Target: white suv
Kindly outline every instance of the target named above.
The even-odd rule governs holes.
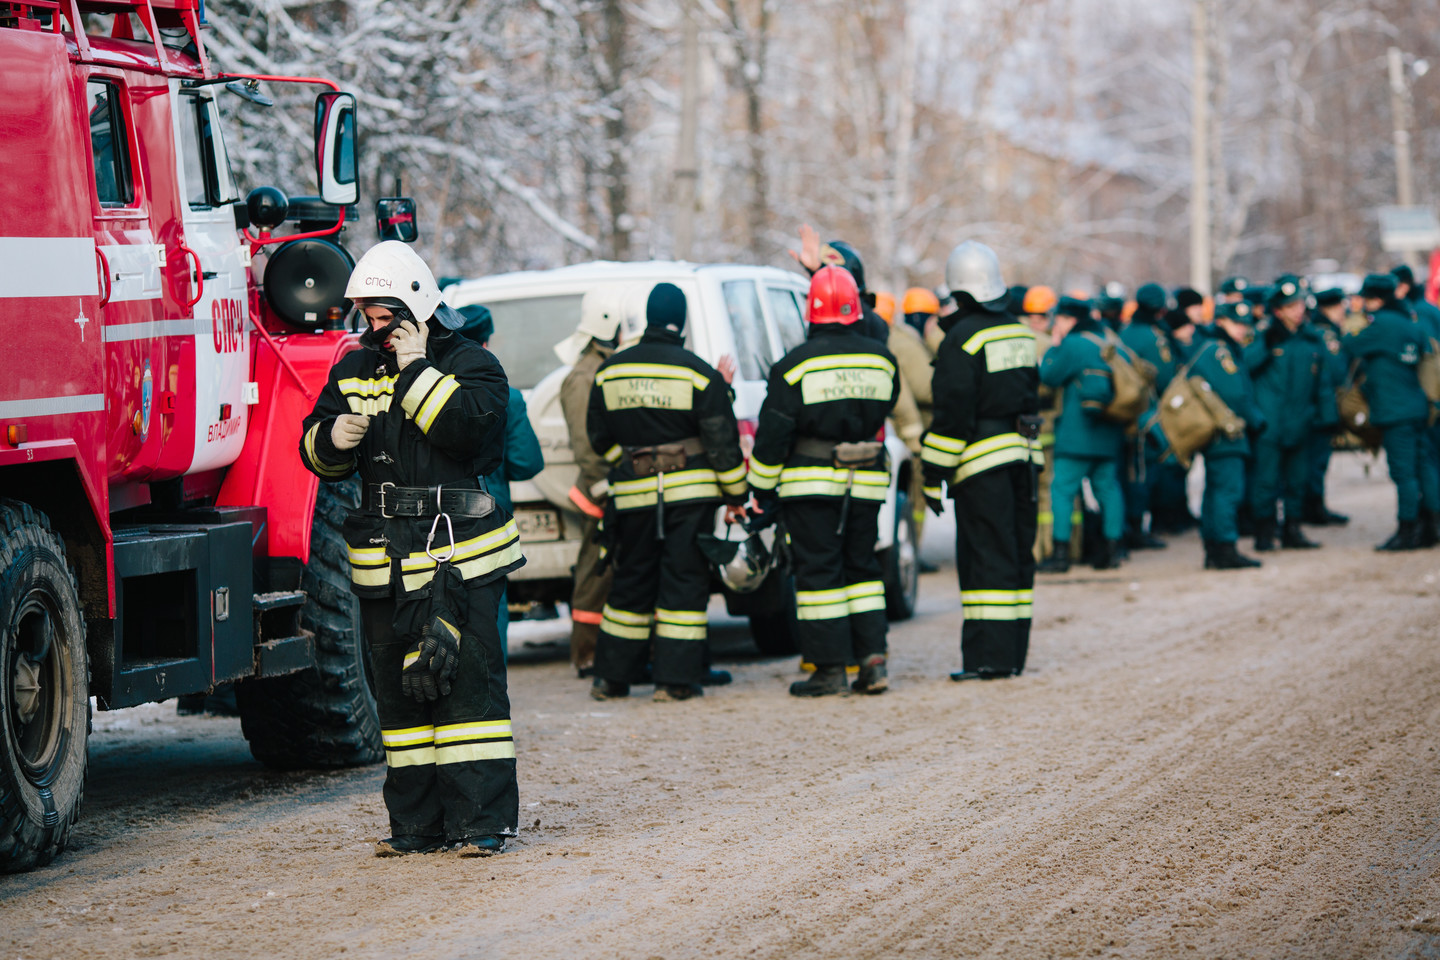
[[[805,339],[808,283],[800,274],[762,266],[653,261],[636,263],[592,262],[552,270],[510,273],[457,283],[445,289],[446,301],[455,308],[481,303],[491,309],[495,322],[494,348],[513,386],[525,392],[530,420],[539,438],[547,466],[535,479],[510,484],[527,564],[510,578],[510,601],[568,602],[583,520],[567,497],[577,473],[559,400],[559,388],[569,368],[562,365],[552,348],[576,329],[585,292],[610,285],[632,293],[665,281],[677,285],[687,297],[686,346],[714,366],[727,354],[737,361],[733,386],[744,451],[748,456],[771,365]],[[907,501],[912,466],[906,445],[887,429],[892,481],[880,518],[879,550],[885,575],[887,611],[893,620],[913,614],[918,587],[918,560],[912,507]],[[765,654],[793,653],[794,594],[792,577],[774,574],[754,593],[734,594],[716,580],[715,589],[724,593],[730,614],[749,616],[756,643]]]

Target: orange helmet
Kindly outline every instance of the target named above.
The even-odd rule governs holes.
[[[1023,311],[1027,314],[1047,314],[1056,307],[1058,300],[1056,293],[1050,287],[1041,285],[1028,288],[1023,301]]]
[[[914,313],[937,314],[939,310],[939,300],[933,292],[925,288],[917,287],[911,287],[904,293],[901,305],[901,312],[907,315]]]
[[[813,324],[854,324],[861,318],[861,310],[858,287],[852,274],[842,267],[824,266],[813,275],[808,298],[809,322]]]
[[[896,304],[892,294],[882,291],[875,294],[874,311],[884,319],[887,324],[893,324]]]

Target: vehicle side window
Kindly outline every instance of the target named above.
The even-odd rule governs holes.
[[[182,158],[186,198],[191,208],[209,208],[233,202],[237,197],[220,128],[218,110],[213,100],[204,97],[182,96],[178,100]]]
[[[86,85],[97,195],[102,206],[124,206],[134,202],[133,184],[130,168],[129,139],[117,84],[105,81],[91,80]]]
[[[201,144],[201,115],[202,105],[197,97],[181,96],[176,100],[176,108],[179,112],[180,143],[186,200],[191,208],[202,208],[210,206],[209,198],[210,194],[207,182],[207,167]]]
[[[722,289],[735,340],[738,368],[742,379],[752,381],[766,380],[773,361],[770,349],[756,283],[750,280],[738,280],[722,283]]]
[[[806,327],[804,317],[793,290],[782,288],[768,287],[767,292],[771,311],[776,319],[783,348],[787,353],[806,340]]]

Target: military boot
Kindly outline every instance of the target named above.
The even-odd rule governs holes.
[[[652,697],[654,702],[678,702],[705,695],[703,686],[699,684],[657,684]]]
[[[595,677],[591,686],[590,695],[593,699],[601,701],[628,697],[630,691],[629,684],[613,681],[600,677]]]
[[[1276,521],[1272,518],[1254,519],[1254,547],[1257,552],[1267,552],[1275,549],[1274,540]]]
[[[1325,526],[1330,523],[1327,512],[1324,506],[1322,497],[1312,494],[1305,497],[1303,503],[1301,521],[1306,524],[1320,526]]]
[[[395,857],[433,852],[441,849],[444,844],[444,838],[440,836],[398,835],[378,841],[375,845],[374,852],[376,857]]]
[[[1163,549],[1167,548],[1168,544],[1150,533],[1137,528],[1132,528],[1125,534],[1124,545],[1128,550]]]
[[[1282,527],[1280,544],[1283,549],[1313,549],[1321,547],[1320,543],[1308,539],[1304,534],[1298,520],[1291,520],[1287,519]]]
[[[503,852],[505,842],[503,837],[495,835],[485,835],[458,840],[448,847],[447,852],[462,858],[488,857]]]
[[[844,665],[832,665],[830,666],[817,666],[813,674],[805,680],[792,683],[789,689],[791,695],[799,697],[817,697],[847,693],[846,669]]]
[[[1051,555],[1037,565],[1037,573],[1054,573],[1061,574],[1068,573],[1071,565],[1070,554],[1070,541],[1053,540]]]
[[[879,694],[888,689],[887,660],[885,654],[874,654],[867,658],[860,666],[857,679],[852,685],[852,690],[858,693],[873,694]]]
[[[1421,510],[1420,515],[1418,537],[1418,546],[1427,549],[1440,544],[1440,520],[1433,511]]]
[[[1420,525],[1418,520],[1400,520],[1397,532],[1385,542],[1375,548],[1379,551],[1392,552],[1416,550],[1420,548]]]
[[[1211,543],[1212,552],[1207,555],[1206,564],[1206,569],[1238,569],[1257,568],[1262,566],[1260,561],[1239,553],[1235,542],[1216,542]]]
[[[1092,565],[1094,570],[1106,570],[1119,568],[1120,564],[1121,546],[1120,541],[1111,539],[1104,539],[1099,543],[1096,555]]]
[[[1326,519],[1327,525],[1340,526],[1348,524],[1350,519],[1349,515],[1342,515],[1331,510],[1322,504]]]

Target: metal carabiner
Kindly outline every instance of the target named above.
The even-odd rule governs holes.
[[[427,538],[425,551],[427,556],[438,564],[447,562],[453,558],[457,550],[452,521],[447,513],[438,513],[434,519]],[[443,557],[436,556],[432,550],[432,546],[439,522],[443,518],[446,522],[449,539],[449,552]]]

